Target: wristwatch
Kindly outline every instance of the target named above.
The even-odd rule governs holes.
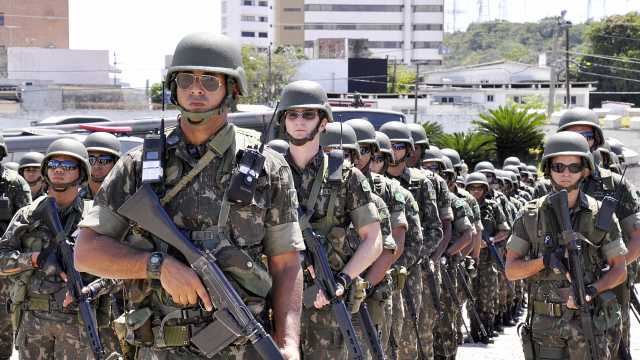
[[[147,278],[154,280],[160,280],[160,275],[161,268],[164,258],[164,254],[161,252],[153,252],[149,258],[147,264]]]

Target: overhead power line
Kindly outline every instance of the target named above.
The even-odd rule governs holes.
[[[613,56],[595,54],[591,54],[578,52],[569,51],[568,53],[573,55],[590,57],[616,61],[628,63],[640,64],[640,59],[634,58],[625,58]]]

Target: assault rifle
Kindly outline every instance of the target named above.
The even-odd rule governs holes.
[[[55,199],[51,197],[47,197],[40,205],[38,210],[43,217],[46,225],[54,234],[50,246],[57,247],[59,252],[51,252],[45,263],[52,263],[57,262],[61,263],[62,269],[67,274],[67,288],[72,297],[77,304],[90,344],[93,353],[96,360],[100,360],[105,358],[105,352],[100,340],[97,323],[90,301],[90,298],[82,292],[83,286],[81,274],[76,269],[74,265],[74,251],[72,246],[72,242],[68,241],[66,232],[60,221],[58,210]]]
[[[485,243],[487,248],[494,259],[498,268],[498,270],[505,280],[507,285],[511,291],[515,291],[511,282],[507,279],[505,271],[505,265],[503,260],[497,250],[497,249],[490,236],[491,233],[489,228],[485,228],[482,233],[482,239]]]
[[[418,350],[418,355],[419,355],[418,359],[422,360],[426,359],[420,338],[419,317],[418,311],[416,308],[415,303],[411,295],[407,286],[403,287],[403,297],[406,302],[408,310],[409,310],[411,318],[416,334]],[[400,339],[396,339],[397,343]]]
[[[216,257],[210,252],[200,250],[180,231],[162,207],[156,194],[148,184],[144,183],[116,212],[122,216],[134,222],[140,227],[178,250],[201,279],[216,310],[212,314],[212,322],[203,329],[193,335],[190,340],[206,357],[211,357],[224,349],[239,339],[243,338],[249,342],[263,359],[268,360],[284,358],[271,337],[254,317],[235,289],[231,284],[217,263]]]
[[[472,292],[471,287],[467,280],[469,276],[467,272],[464,268],[462,264],[458,264],[457,271],[462,288],[471,306],[468,307],[472,316],[474,321],[478,324],[483,337],[487,338],[488,334],[482,323],[482,322],[476,309],[476,300]]]
[[[590,359],[600,359],[597,345],[594,334],[592,317],[593,305],[586,301],[586,288],[584,280],[584,269],[582,249],[582,241],[573,230],[568,204],[568,193],[565,189],[551,194],[548,198],[549,202],[562,229],[562,243],[568,251],[569,263],[569,272],[576,304],[579,308],[580,319],[583,333],[588,345],[587,350]]]
[[[634,285],[632,285],[630,291],[630,299],[631,309],[638,323],[640,323],[640,301]]]
[[[449,294],[449,296],[454,303],[454,304],[458,309],[462,309],[462,303],[459,299],[448,270],[447,265],[444,261],[442,264],[442,282],[446,289]],[[463,318],[462,320],[463,325],[468,336],[471,335],[468,327]],[[456,267],[455,263],[451,263],[453,266],[453,270],[456,271]],[[451,258],[450,261],[454,261]]]

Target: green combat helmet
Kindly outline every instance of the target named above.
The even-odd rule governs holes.
[[[289,147],[289,143],[281,139],[274,139],[270,141],[269,141],[267,145],[268,146],[277,152],[283,155],[285,155]]]
[[[480,172],[473,172],[466,177],[465,182],[465,188],[467,188],[471,185],[476,184],[480,184],[486,186],[485,192],[489,190],[489,184],[485,174],[484,174]]]
[[[171,67],[167,71],[165,83],[171,92],[171,102],[180,109],[182,117],[193,124],[204,124],[209,117],[224,114],[225,108],[235,112],[237,96],[247,95],[248,91],[244,68],[243,68],[241,51],[238,43],[224,35],[202,32],[186,35],[177,45],[173,55]],[[217,107],[205,112],[190,112],[180,106],[177,100],[177,90],[176,77],[179,72],[201,71],[226,75],[226,93],[224,98]]]
[[[527,166],[527,170],[533,177],[537,177],[537,170],[536,166],[532,165],[529,165]]]
[[[595,167],[592,154],[591,154],[587,140],[580,134],[573,132],[566,131],[554,134],[550,136],[545,144],[543,156],[541,162],[542,171],[549,176],[551,159],[557,156],[580,156],[592,172]]]
[[[461,159],[459,154],[456,150],[449,148],[444,148],[440,150],[442,154],[450,159],[454,167],[454,169],[458,169],[461,165]]]
[[[425,129],[419,124],[411,123],[406,125],[411,133],[412,138],[415,145],[423,145],[425,149],[430,147],[429,141]]]
[[[520,180],[521,176],[520,171],[518,167],[514,165],[507,165],[503,167],[503,170],[512,172],[512,173],[516,175],[517,179]]]
[[[518,166],[522,163],[521,162],[518,157],[513,156],[506,158],[503,162],[503,168],[506,166],[511,165]]]
[[[474,168],[474,172],[476,172],[489,173],[496,174],[496,170],[494,166],[491,162],[487,161],[482,161],[478,163],[477,163]]]
[[[87,181],[91,174],[89,161],[88,160],[88,153],[84,145],[80,142],[74,139],[66,138],[59,139],[50,144],[42,163],[41,170],[42,175],[45,179],[51,188],[57,191],[65,191],[70,186],[76,186]],[[66,155],[74,158],[80,163],[80,175],[78,179],[72,183],[54,186],[50,181],[47,175],[47,165],[49,160],[56,155]]]
[[[391,162],[395,161],[395,157],[394,153],[392,149],[391,141],[389,139],[387,135],[379,131],[375,132],[376,137],[376,141],[379,148],[379,151],[387,156],[387,162]]]
[[[8,154],[8,150],[5,142],[4,137],[1,133],[0,135],[0,160],[1,160]]]
[[[328,123],[325,130],[320,137],[320,146],[324,148],[327,147],[342,149],[354,152],[356,157],[359,156],[359,151],[360,151],[357,139],[356,133],[352,127],[344,123]]]
[[[356,134],[359,145],[365,145],[370,144],[374,146],[374,151],[378,150],[377,149],[376,132],[374,127],[368,120],[364,119],[351,119],[343,123],[352,127]]]
[[[427,148],[423,153],[422,160],[423,164],[427,162],[434,162],[438,164],[438,170],[430,168],[429,169],[435,172],[437,172],[444,169],[446,165],[443,158],[449,159],[445,156],[444,156],[440,150],[432,148]],[[452,167],[453,169],[453,164]]]
[[[119,158],[121,153],[120,147],[120,143],[117,138],[117,137],[110,133],[102,132],[94,132],[85,138],[84,144],[88,152],[93,151],[97,151],[107,153],[116,156],[116,158]]]
[[[5,168],[12,170],[17,172],[19,168],[19,163],[15,162],[8,162],[3,164]]]
[[[325,91],[317,82],[305,80],[301,80],[290,83],[284,87],[281,93],[281,98],[276,116],[277,121],[280,127],[280,137],[284,138],[287,134],[284,118],[285,111],[297,108],[315,109],[321,112],[320,118],[326,118],[328,122],[333,122],[333,118],[331,108],[329,104],[327,95]],[[300,146],[312,140],[319,130],[320,121],[317,128],[307,138],[298,140],[288,139],[295,145]]]
[[[408,145],[408,148],[404,157],[404,159],[395,159],[393,163],[405,161],[409,157],[411,152],[415,151],[414,142],[409,129],[406,124],[399,121],[391,121],[385,123],[381,126],[379,130],[383,133],[387,135],[392,143],[404,143]]]
[[[587,108],[577,107],[565,111],[559,119],[559,126],[557,132],[562,132],[567,130],[567,128],[576,125],[584,125],[592,127],[594,135],[594,145],[593,149],[600,147],[604,142],[603,132],[600,126],[598,116],[595,112]]]
[[[44,159],[44,155],[38,152],[28,152],[20,159],[19,164],[18,172],[22,177],[25,168],[30,167],[34,167],[41,168],[42,160]]]

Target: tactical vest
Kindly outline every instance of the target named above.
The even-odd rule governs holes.
[[[2,166],[2,174],[0,178],[0,229],[3,233],[5,231],[13,215],[13,209],[14,205],[11,200],[8,183],[7,172],[10,171]]]

